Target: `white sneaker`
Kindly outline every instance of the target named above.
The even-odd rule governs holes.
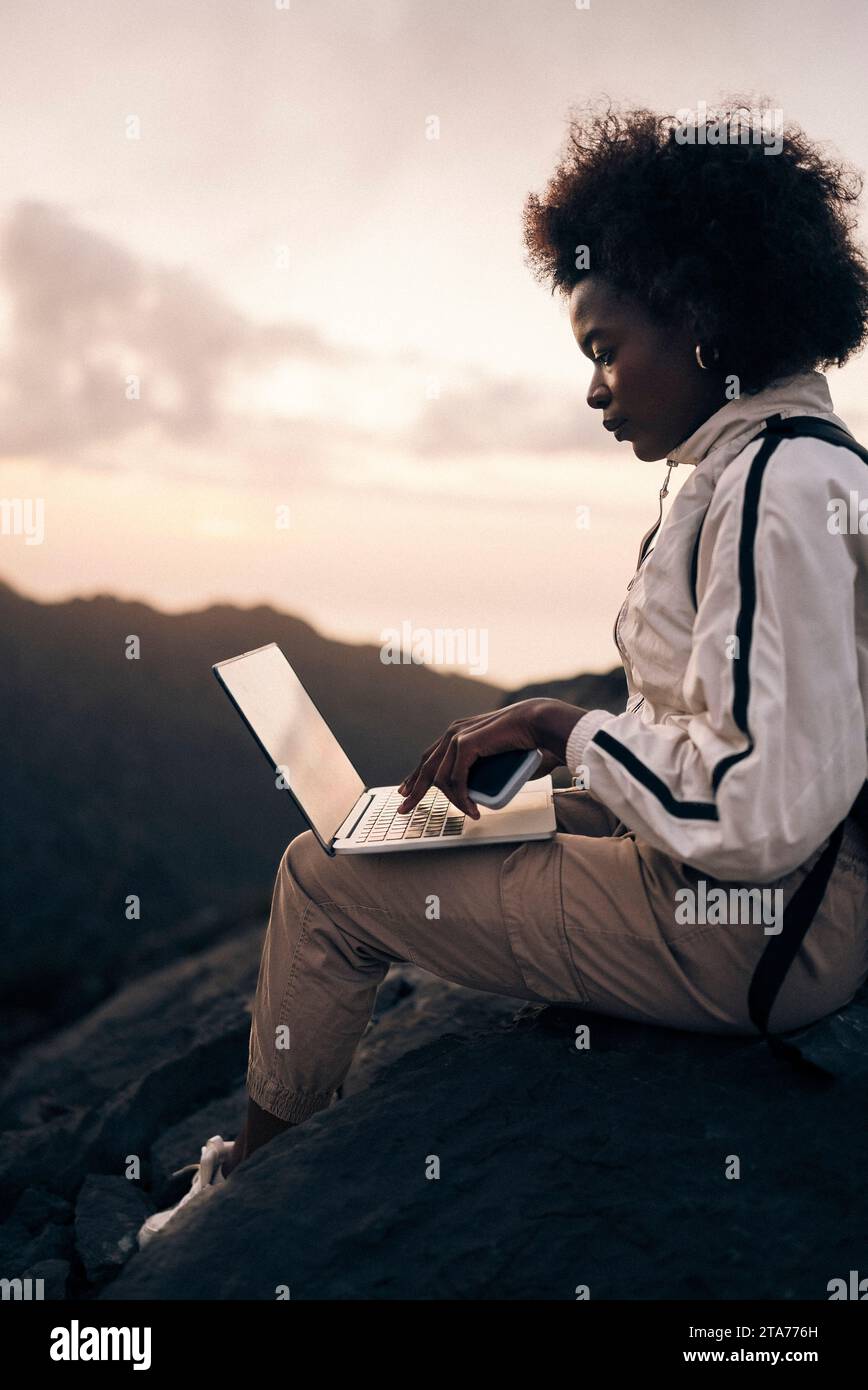
[[[142,1248],[173,1219],[176,1213],[209,1186],[218,1186],[226,1182],[221,1166],[232,1150],[234,1142],[225,1140],[219,1135],[214,1135],[202,1146],[200,1161],[185,1165],[174,1172],[173,1176],[192,1169],[196,1170],[189,1192],[173,1207],[154,1213],[148,1217],[138,1232],[138,1247]]]

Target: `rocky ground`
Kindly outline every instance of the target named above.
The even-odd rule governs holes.
[[[391,968],[340,1100],[261,1150],[224,1185],[206,1192],[142,1252],[135,1234],[147,1214],[184,1194],[191,1177],[170,1178],[214,1132],[234,1137],[244,1111],[247,1032],[264,925],[258,916],[222,934],[217,944],[129,985],[81,1020],[23,1053],[0,1093],[0,1277],[44,1278],[45,1297],[75,1299],[375,1298],[570,1299],[585,1284],[592,1298],[827,1299],[827,1281],[864,1267],[868,1245],[866,1094],[868,1090],[868,989],[844,1010],[795,1036],[805,1064],[790,1066],[750,1039],[717,1038],[616,1022],[576,1009],[538,1007],[453,986],[406,965]],[[590,1048],[575,1048],[575,1027],[590,1024]]]

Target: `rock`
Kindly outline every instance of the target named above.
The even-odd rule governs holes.
[[[264,922],[240,924],[236,936],[191,959],[154,972],[51,1039],[23,1054],[3,1088],[0,1109],[7,1127],[0,1150],[0,1202],[8,1221],[0,1230],[4,1267],[17,1270],[40,1259],[71,1254],[68,1224],[77,1193],[76,1234],[85,1220],[86,1255],[82,1259],[89,1286],[103,1282],[133,1250],[115,1231],[121,1218],[108,1194],[134,1192],[146,1202],[143,1214],[132,1207],[138,1228],[148,1211],[173,1204],[190,1188],[191,1172],[172,1178],[173,1170],[198,1159],[202,1143],[215,1132],[234,1139],[247,1109],[245,1085],[250,996],[255,986]],[[344,1086],[345,1095],[364,1090],[396,1057],[453,1028],[472,1030],[515,1011],[516,1003],[444,983],[411,966],[395,965],[381,985],[369,1031],[361,1043]],[[142,1172],[136,1189],[125,1176],[131,1158],[139,1158]]]
[[[138,1230],[153,1208],[136,1183],[124,1177],[105,1175],[89,1175],[82,1184],[75,1209],[75,1238],[77,1250],[88,1279],[95,1284],[118,1271],[136,1248]]]
[[[822,1088],[774,1059],[761,1042],[625,1024],[577,1010],[520,1009],[513,1024],[439,1039],[394,1061],[366,1090],[345,1099],[259,1150],[227,1183],[191,1205],[102,1292],[101,1298],[273,1299],[284,1286],[295,1299],[574,1299],[577,1284],[588,1284],[592,1298],[825,1299],[828,1279],[858,1264],[868,1230],[861,1180],[868,1158],[868,1136],[852,1115],[865,1104],[863,1080],[846,1075]],[[589,1024],[592,1047],[584,1052],[573,1047],[575,1025]],[[726,1176],[736,1158],[741,1175]]]
[[[134,1078],[148,1077],[180,1057],[197,1055],[228,1033],[246,1037],[248,1019],[243,1012],[255,985],[264,923],[260,919],[240,924],[236,934],[212,948],[140,978],[80,1020],[23,1053],[0,1091],[0,1123],[4,1128],[34,1126],[75,1115],[109,1101]]]
[[[11,1278],[16,1278],[31,1262],[31,1252],[33,1245],[33,1235],[19,1222],[9,1220],[0,1229],[0,1276]]]
[[[27,1186],[13,1209],[12,1219],[18,1221],[30,1232],[37,1232],[50,1222],[61,1224],[70,1223],[73,1219],[73,1209],[70,1203],[50,1192]]]
[[[855,1080],[868,1078],[868,998],[862,1004],[855,1000],[844,1010],[826,1017],[793,1037],[793,1041],[804,1059],[833,1077],[845,1077]]]
[[[131,985],[71,1027],[21,1056],[0,1095],[0,1122],[5,1130],[0,1157],[0,1213],[6,1216],[25,1187],[37,1187],[69,1201],[89,1172],[123,1174],[131,1154],[142,1159],[142,1181],[148,1181],[147,1155],[152,1143],[166,1128],[231,1087],[244,1066],[249,1028],[249,998],[255,986],[263,927],[262,921],[240,925],[236,936],[199,955],[160,970]]]
[[[394,963],[379,990],[369,1027],[361,1042],[341,1092],[335,1102],[368,1089],[375,1079],[397,1058],[453,1031],[468,1036],[499,1023],[508,1024],[524,1001],[463,989],[437,978],[410,964]],[[246,1067],[238,1076],[233,1091],[197,1110],[162,1133],[150,1152],[154,1194],[159,1208],[174,1204],[190,1188],[191,1172],[172,1179],[172,1172],[197,1159],[202,1145],[213,1133],[234,1140],[247,1110]]]
[[[73,1231],[71,1226],[48,1222],[33,1240],[26,1258],[28,1264],[49,1260],[71,1258],[74,1251]]]
[[[165,1130],[151,1148],[152,1195],[158,1209],[175,1204],[189,1189],[193,1174],[188,1172],[173,1180],[172,1173],[185,1165],[198,1160],[202,1146],[211,1136],[218,1133],[227,1139],[235,1139],[246,1112],[247,1096],[243,1070],[233,1080],[232,1089],[225,1095],[193,1111],[176,1124]]]
[[[343,1099],[368,1089],[375,1079],[397,1058],[453,1032],[470,1037],[478,1031],[485,1032],[498,1025],[508,1026],[524,1001],[456,986],[409,964],[394,964],[378,993],[371,1023],[343,1085]]]
[[[9,1275],[51,1265],[56,1286],[76,1298],[274,1298],[285,1285],[293,1298],[575,1298],[576,1284],[588,1283],[592,1298],[825,1298],[828,1280],[858,1266],[868,1235],[868,1209],[861,1189],[868,1139],[858,1124],[868,1082],[868,985],[847,1008],[792,1036],[803,1058],[797,1068],[772,1055],[764,1042],[630,1024],[566,1006],[546,1007],[461,988],[405,964],[391,967],[341,1093],[330,1107],[258,1151],[222,1186],[208,1190],[140,1253],[134,1239],[147,1211],[174,1203],[188,1190],[192,1173],[171,1177],[214,1132],[234,1139],[244,1114],[249,1007],[265,927],[259,920],[193,958],[152,973],[18,1061],[0,1100],[7,1126],[0,1148],[0,1258]],[[589,1050],[574,1047],[579,1022],[591,1028]],[[141,1161],[140,1184],[123,1176],[133,1156]],[[70,1247],[72,1202],[79,1259]]]
[[[57,1258],[65,1259],[73,1254],[73,1239],[70,1225],[48,1219],[43,1225],[27,1224],[19,1202],[9,1220],[0,1229],[0,1271],[12,1278],[34,1263]],[[35,1206],[30,1214],[35,1216]]]

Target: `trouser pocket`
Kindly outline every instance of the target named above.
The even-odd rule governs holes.
[[[580,974],[576,968],[566,939],[561,891],[562,846],[557,838],[547,841],[529,841],[522,844],[504,859],[500,875],[501,903],[506,931],[516,964],[528,989],[540,998],[550,1002],[587,1003],[590,997]]]

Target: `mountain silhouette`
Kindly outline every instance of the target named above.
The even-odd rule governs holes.
[[[8,905],[2,920],[7,1049],[18,1052],[0,1084],[0,1256],[7,1275],[44,1283],[44,1297],[58,1300],[273,1299],[291,1270],[292,1298],[570,1298],[579,1277],[596,1298],[822,1299],[830,1275],[851,1269],[864,1219],[865,1130],[854,1123],[868,1078],[868,982],[848,1006],[791,1035],[787,1061],[754,1036],[717,1036],[605,1017],[578,1004],[548,1006],[457,986],[405,962],[392,963],[347,1076],[330,1106],[262,1148],[224,1184],[201,1193],[145,1250],[135,1244],[146,1215],[179,1201],[207,1135],[235,1136],[245,1111],[249,1021],[274,872],[286,843],[303,825],[209,670],[212,662],[273,640],[281,645],[366,781],[396,781],[454,717],[540,694],[588,707],[624,708],[623,671],[542,682],[513,691],[416,666],[383,666],[377,646],[334,643],[286,613],[224,606],[173,616],[108,597],[39,605],[3,587],[0,698],[9,746],[3,800]],[[721,1144],[766,1176],[751,1196],[753,1223],[721,1220]],[[450,1154],[449,1204],[419,1200],[420,1168],[405,1156],[433,1151]],[[774,1226],[782,1235],[771,1254],[754,1232]],[[127,919],[124,902],[132,892],[141,896],[141,918]],[[123,654],[131,635],[141,640],[137,661]],[[593,1045],[576,1051],[579,1026]]]
[[[208,944],[243,913],[267,908],[277,864],[288,841],[306,826],[288,794],[275,788],[273,774],[211,672],[212,663],[273,641],[281,647],[362,778],[370,784],[398,782],[453,718],[498,707],[532,693],[550,693],[582,703],[583,681],[598,704],[621,710],[626,698],[622,671],[532,687],[513,695],[487,682],[412,664],[383,664],[378,645],[333,642],[297,618],[264,605],[246,609],[226,604],[174,615],[107,595],[52,603],[35,602],[0,582],[0,711],[9,747],[4,769],[3,834],[6,862],[0,930],[3,964],[0,986],[3,1043],[12,1047],[76,1017],[131,979]],[[138,638],[138,656],[130,660],[131,638]]]

